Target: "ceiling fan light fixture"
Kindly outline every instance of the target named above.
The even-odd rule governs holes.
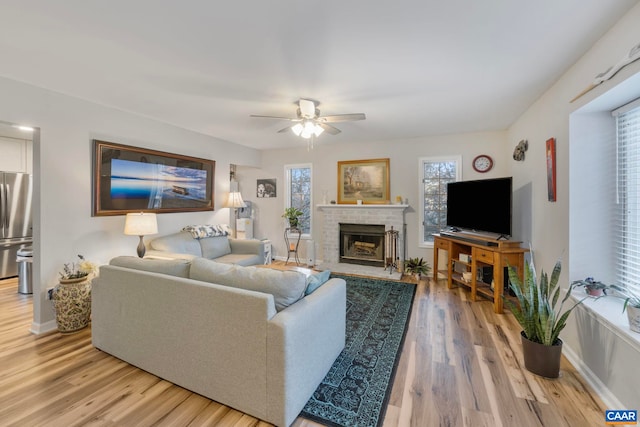
[[[291,129],[296,136],[301,136],[302,131],[304,130],[304,126],[301,124],[299,123],[291,127]]]
[[[315,128],[314,133],[316,137],[319,137],[324,131],[324,129],[320,126],[317,124],[315,124]]]
[[[316,124],[311,121],[305,121],[304,126],[304,128],[300,136],[301,136],[306,139],[310,138],[316,131]]]

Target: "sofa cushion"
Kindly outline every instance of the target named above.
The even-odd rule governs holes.
[[[208,237],[197,240],[199,241],[201,247],[202,257],[209,259],[214,259],[231,253],[231,249],[229,241],[226,236],[221,236],[217,237]]]
[[[193,255],[198,257],[202,256],[202,252],[199,240],[193,238],[189,232],[178,232],[151,240],[149,244],[149,248],[156,250],[175,253],[179,253]]]
[[[311,274],[306,278],[306,284],[305,295],[309,295],[317,289],[323,284],[329,280],[330,274],[330,270],[325,270],[320,272]]]
[[[263,263],[264,257],[259,255],[251,254],[241,254],[231,253],[215,259],[216,262],[232,264],[236,264],[242,266],[251,266]]]
[[[180,277],[187,278],[189,277],[190,261],[177,259],[173,260],[169,260],[147,259],[130,256],[120,256],[114,258],[110,261],[110,265],[165,274]]]
[[[280,311],[302,298],[306,287],[306,279],[303,273],[292,271],[284,271],[254,267],[244,267],[236,265],[220,263],[202,258],[193,259],[190,271],[190,278],[217,284],[261,292],[273,295],[276,309]]]

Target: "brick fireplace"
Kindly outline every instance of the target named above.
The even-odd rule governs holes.
[[[409,205],[335,205],[318,205],[317,208],[323,213],[322,248],[322,258],[325,263],[337,264],[341,262],[340,257],[340,224],[354,224],[383,225],[386,232],[392,228],[399,231],[397,249],[400,260],[404,260],[404,212]],[[385,268],[383,262],[380,268]]]

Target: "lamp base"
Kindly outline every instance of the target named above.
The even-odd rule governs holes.
[[[143,239],[143,236],[141,235],[139,236],[140,240],[139,243],[137,247],[137,253],[140,258],[143,258],[145,254],[146,250]]]

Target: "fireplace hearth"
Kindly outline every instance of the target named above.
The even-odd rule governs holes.
[[[364,265],[377,266],[385,266],[385,225],[353,224],[339,223],[340,243],[340,255],[339,262]]]

